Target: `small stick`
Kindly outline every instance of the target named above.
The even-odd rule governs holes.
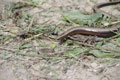
[[[86,46],[91,47],[97,49],[110,51],[120,53],[120,50],[112,49],[113,48],[108,48],[97,46],[96,46],[89,44],[77,42],[73,42],[77,44]],[[87,51],[88,51],[88,50],[87,49]],[[85,52],[86,52],[86,51],[85,50]]]
[[[16,51],[11,49],[5,48],[0,47],[0,50],[3,50],[14,53],[18,51]]]

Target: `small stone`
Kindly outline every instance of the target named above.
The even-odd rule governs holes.
[[[98,64],[94,62],[94,63],[91,64],[91,67],[95,68],[99,65]]]

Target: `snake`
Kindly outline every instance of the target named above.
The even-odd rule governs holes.
[[[70,36],[78,34],[89,35],[95,36],[102,37],[106,38],[109,37],[116,35],[116,33],[114,33],[120,29],[120,23],[118,24],[113,25],[109,28],[101,28],[87,27],[75,27],[71,28],[64,32],[59,35],[58,36],[56,39],[62,41],[63,41],[69,37]],[[108,13],[103,11],[104,10],[99,9],[106,6],[114,5],[119,4],[120,4],[120,1],[111,1],[113,2],[108,2],[96,4],[93,8],[94,13],[98,12],[102,12],[103,15],[106,14],[104,15],[111,16],[111,14]],[[113,18],[117,18],[117,17],[112,15],[112,19]]]

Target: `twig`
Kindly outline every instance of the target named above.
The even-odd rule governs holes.
[[[34,57],[38,57],[42,59],[50,59],[51,57],[50,56],[48,57],[49,56],[38,55],[27,53],[19,52],[19,50],[13,50],[8,48],[4,48],[0,47],[0,50],[3,50],[14,53],[17,55],[25,56]]]
[[[117,22],[111,22],[110,26],[111,25],[113,25],[120,24],[120,21],[115,21]]]
[[[26,1],[19,1],[19,3],[26,5],[32,6],[40,8],[44,9],[43,8],[41,5],[36,5]]]
[[[32,26],[35,16],[34,14],[30,22],[30,23],[27,28],[28,28],[28,32]]]
[[[27,27],[23,30],[20,31],[18,35],[21,36],[19,35],[23,35],[29,32],[31,27],[32,27],[33,22],[35,17],[35,16],[34,14],[31,20],[29,25],[27,26],[29,27]]]
[[[120,50],[113,49],[104,47],[96,46],[89,44],[78,42],[76,42],[78,43],[74,42],[75,43],[77,44],[86,46],[91,47],[90,49],[92,48],[95,49],[105,50],[115,52],[120,53]],[[84,52],[88,51],[90,50],[85,50],[87,51]]]
[[[4,48],[0,47],[0,50],[4,50],[9,52],[16,53],[17,51],[16,50],[8,49],[9,48]]]
[[[118,50],[110,48],[100,47],[101,46],[97,47],[93,47],[101,50],[103,50],[110,51],[118,53],[120,53],[120,50]]]
[[[111,40],[110,42],[118,46],[120,46],[120,43],[116,42],[115,40]]]
[[[38,37],[42,35],[44,35],[40,33],[40,34],[35,35],[31,37],[24,40],[26,42]]]

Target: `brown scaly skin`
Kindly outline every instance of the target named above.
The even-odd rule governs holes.
[[[104,28],[96,28],[82,27],[75,27],[70,29],[65,32],[64,32],[57,37],[57,40],[63,41],[67,38],[69,37],[67,36],[71,36],[77,34],[91,35],[95,36],[104,37],[110,37],[116,34],[114,32],[118,31],[119,28],[120,30],[120,23],[116,25],[114,25],[110,28],[102,29]],[[100,12],[104,14],[107,14],[108,16],[112,16],[111,15],[99,9],[100,8],[107,6],[113,5],[120,4],[120,1],[112,1],[114,2],[109,2],[98,4],[93,7],[93,11],[96,12]],[[113,16],[111,17],[115,18],[117,17]]]

